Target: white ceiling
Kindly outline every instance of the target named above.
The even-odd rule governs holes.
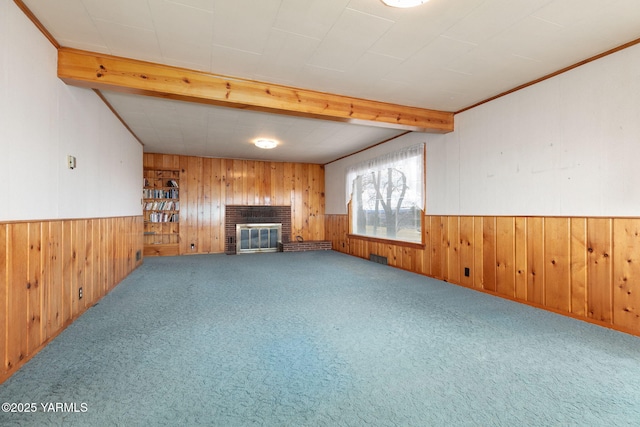
[[[398,104],[454,112],[628,42],[640,38],[640,0],[432,0],[414,9],[393,9],[376,0],[22,0],[62,46],[188,68],[213,73]],[[204,156],[325,163],[399,134],[404,131],[244,111],[147,97],[104,92],[105,97],[145,145],[145,151]],[[259,136],[272,136],[283,144],[272,151],[259,151],[249,142]]]

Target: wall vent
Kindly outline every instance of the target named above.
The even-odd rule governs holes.
[[[369,260],[373,262],[385,265],[388,265],[387,257],[385,257],[371,253],[370,256]]]

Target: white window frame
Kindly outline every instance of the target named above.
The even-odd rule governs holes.
[[[349,214],[350,233],[356,236],[421,244],[423,243],[424,197],[424,184],[425,144],[421,143],[348,167],[346,175],[346,186],[347,204],[351,203]],[[393,229],[378,225],[378,221],[386,221],[387,212],[395,219]],[[391,175],[393,184],[390,191],[385,181]],[[402,195],[401,210],[397,207]],[[357,188],[362,190],[358,198]],[[418,225],[413,221],[418,221]]]

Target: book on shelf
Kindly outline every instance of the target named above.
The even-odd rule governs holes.
[[[179,213],[180,207],[179,196],[179,182],[180,178],[179,171],[175,170],[146,170],[143,179],[143,191],[144,227],[145,245],[154,244],[166,243],[169,237],[175,242],[175,238],[178,233],[179,227]]]
[[[172,222],[174,223],[179,222],[179,215],[176,213],[172,213],[154,212],[149,214],[149,222],[154,223],[165,223]]]
[[[148,199],[152,198],[159,199],[179,199],[179,193],[177,189],[173,188],[169,190],[154,189],[145,188],[143,191],[143,197]]]
[[[180,210],[179,201],[155,201],[153,202],[146,202],[144,209],[148,211],[176,210]]]

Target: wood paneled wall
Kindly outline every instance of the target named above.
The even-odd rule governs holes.
[[[112,289],[133,270],[142,263],[142,259],[136,261],[136,253],[142,250],[142,217],[132,217],[0,223],[0,355],[2,362],[0,369],[0,383],[7,378],[65,328]],[[79,287],[83,288],[83,298],[79,299]]]
[[[324,238],[324,166],[314,164],[287,163],[211,158],[144,153],[144,167],[153,168],[175,168],[181,170],[180,189],[180,254],[201,253],[224,253],[225,219],[225,205],[268,205],[291,206],[292,218],[292,239],[300,234],[305,240],[319,240]]]
[[[429,216],[425,216],[425,248],[421,249],[348,237],[348,217],[344,215],[326,215],[326,239],[332,241],[333,249],[367,259],[371,253],[387,257],[390,265],[511,299],[630,333],[640,336],[640,218],[528,217]],[[469,275],[465,277],[465,268],[469,268]]]

